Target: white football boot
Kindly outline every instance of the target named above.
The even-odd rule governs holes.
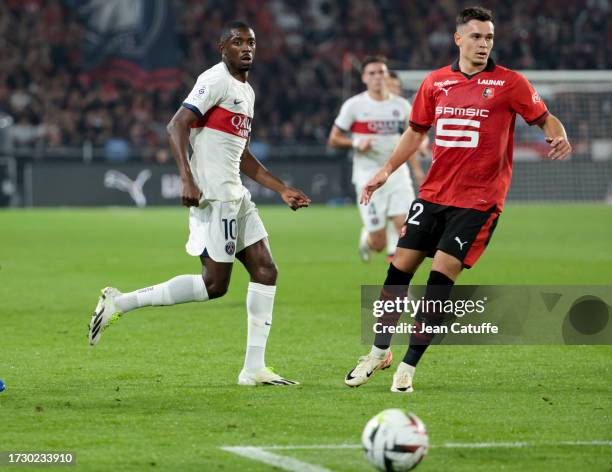
[[[119,319],[122,313],[115,305],[114,298],[123,294],[115,288],[111,287],[106,287],[103,290],[89,324],[89,328],[88,337],[90,345],[96,345],[99,341],[104,330],[110,325]]]
[[[364,226],[361,230],[359,241],[359,253],[362,261],[368,264],[371,260],[371,250],[368,243],[368,239],[369,233]]]
[[[412,366],[401,361],[393,377],[393,381],[390,391],[397,393],[409,393],[413,392],[413,388],[412,383],[415,371],[415,367]]]
[[[276,386],[299,385],[299,382],[286,379],[277,374],[270,367],[266,367],[256,372],[251,372],[244,369],[241,371],[238,377],[238,385],[245,386],[270,385]]]
[[[393,357],[392,352],[389,350],[383,359],[378,358],[371,354],[366,355],[359,358],[357,366],[346,375],[345,380],[345,384],[350,387],[358,387],[368,382],[373,373],[379,370],[385,370],[391,366]]]

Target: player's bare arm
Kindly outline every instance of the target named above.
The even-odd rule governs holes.
[[[563,125],[559,119],[550,113],[543,122],[538,126],[543,130],[546,140],[550,145],[551,149],[547,156],[550,160],[562,160],[568,157],[572,150],[571,144],[569,143],[565,129]]]
[[[425,134],[425,139],[421,143],[417,152],[412,155],[408,160],[409,165],[411,170],[411,174],[414,179],[418,187],[422,184],[425,178],[425,174],[422,169],[419,162],[419,156],[427,156],[428,146],[429,142],[429,138]]]
[[[240,171],[261,185],[279,194],[285,203],[294,211],[300,208],[307,207],[311,201],[302,191],[288,186],[283,182],[272,174],[251,152],[248,143],[241,157]]]
[[[360,204],[368,204],[373,193],[384,184],[392,173],[414,155],[420,147],[424,139],[426,139],[426,132],[419,132],[410,127],[402,134],[398,144],[390,157],[380,171],[375,174],[369,181],[364,188],[360,198]]]
[[[331,130],[328,140],[328,144],[332,147],[339,148],[354,148],[362,152],[368,152],[372,147],[372,138],[359,138],[351,139],[348,135],[335,125],[334,125]]]
[[[421,142],[418,153],[425,157],[429,155],[429,145],[430,141],[427,135],[425,135],[425,139]]]
[[[198,206],[202,193],[194,181],[192,173],[189,165],[188,150],[188,144],[190,128],[193,122],[197,120],[196,115],[189,109],[181,107],[175,114],[167,126],[167,130],[172,153],[176,161],[180,174],[182,185],[182,204],[187,207],[194,206]]]

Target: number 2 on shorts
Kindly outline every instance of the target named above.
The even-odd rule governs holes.
[[[419,202],[414,202],[412,206],[412,211],[416,212],[408,219],[407,223],[410,224],[416,225],[420,225],[420,221],[417,221],[417,217],[423,212],[424,208],[423,204]]]

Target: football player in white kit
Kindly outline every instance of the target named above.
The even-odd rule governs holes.
[[[353,167],[352,180],[358,197],[371,176],[377,173],[394,149],[404,128],[407,124],[411,108],[410,103],[405,99],[389,92],[387,82],[389,75],[385,57],[380,56],[369,56],[362,62],[362,80],[368,90],[350,98],[343,104],[331,130],[328,142],[332,147],[353,149]],[[398,235],[415,196],[411,176],[407,166],[404,166],[390,177],[389,187],[382,193],[374,196],[368,205],[358,205],[363,225],[359,243],[360,255],[365,262],[370,261],[371,251],[382,252],[387,246],[387,221],[392,220]],[[414,177],[419,185],[424,176],[414,154],[408,161]],[[389,243],[394,247],[397,240]]]
[[[177,276],[163,283],[124,294],[111,287],[104,288],[89,325],[89,341],[92,346],[98,342],[104,329],[125,313],[144,306],[172,305],[189,302],[201,302],[220,297],[227,292],[234,260],[238,258],[250,274],[247,296],[248,329],[245,362],[237,380],[239,385],[292,385],[298,382],[283,378],[265,365],[265,349],[271,325],[277,273],[269,248],[266,231],[248,191],[242,184],[240,178],[241,171],[260,184],[278,193],[286,204],[293,210],[308,206],[310,199],[300,191],[289,187],[270,173],[250,152],[249,142],[254,109],[254,92],[247,80],[256,48],[255,33],[244,22],[231,22],[224,27],[219,43],[222,61],[199,76],[193,89],[168,125],[169,140],[182,178],[182,203],[189,208],[190,235],[185,248],[190,255],[200,257],[203,274]],[[188,143],[194,149],[190,159],[188,152]]]

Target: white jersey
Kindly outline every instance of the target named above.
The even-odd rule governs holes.
[[[231,75],[225,63],[221,62],[200,74],[194,87],[182,105],[194,112],[199,118],[192,126],[189,139],[193,150],[190,163],[195,182],[202,192],[205,200],[231,201],[240,199],[245,192],[240,177],[240,161],[251,131],[251,125],[254,114],[254,105],[255,95],[251,86],[238,80]]]
[[[351,133],[354,138],[369,138],[373,140],[372,147],[368,152],[364,153],[354,149],[353,154],[353,168],[352,181],[358,188],[364,186],[367,182],[383,165],[388,159],[398,142],[403,128],[407,125],[411,109],[410,101],[396,95],[390,94],[388,99],[380,101],[373,99],[366,91],[350,98],[343,104],[334,124],[344,132]],[[386,186],[401,185],[411,185],[410,175],[407,166],[403,165],[394,172],[388,180]]]

